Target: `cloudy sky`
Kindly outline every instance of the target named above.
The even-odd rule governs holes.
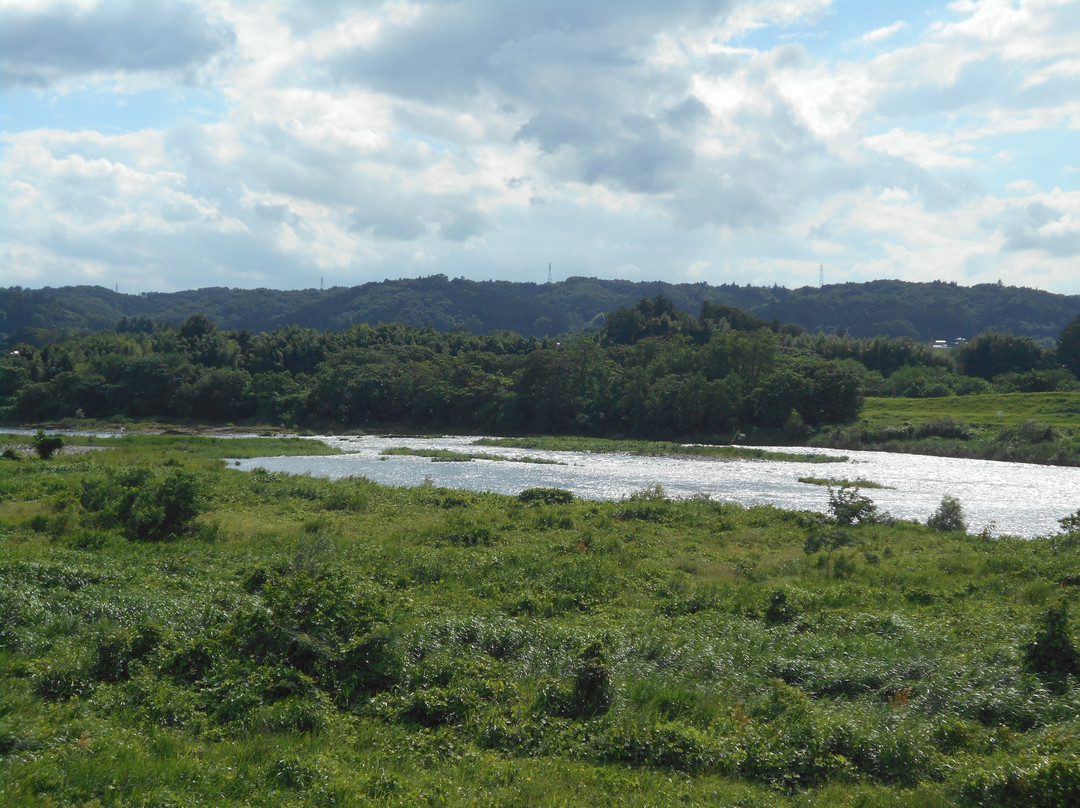
[[[304,288],[427,275],[544,282],[573,275],[682,282],[814,285],[823,264],[826,283],[887,278],[1003,283],[1080,294],[1080,0],[753,0],[423,0],[381,3],[323,0],[0,0],[0,284],[31,287],[97,283],[129,292],[218,286]]]

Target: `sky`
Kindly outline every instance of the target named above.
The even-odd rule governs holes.
[[[33,288],[91,283],[130,293],[207,287],[318,288],[430,275],[543,283],[572,276],[796,287],[886,278],[1012,285],[1080,294],[1080,0],[755,0],[479,0],[376,2],[333,0],[0,0],[0,285]]]

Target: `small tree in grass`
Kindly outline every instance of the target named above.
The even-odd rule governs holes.
[[[834,528],[829,530],[812,530],[804,541],[804,552],[809,555],[825,551],[826,555],[824,565],[827,575],[833,570],[832,559],[833,553],[837,550],[855,544],[855,538],[847,531],[840,528]]]
[[[959,501],[953,496],[945,495],[937,509],[927,520],[927,525],[937,530],[945,532],[958,531],[966,532],[967,528],[962,508]]]
[[[38,430],[33,439],[33,447],[40,459],[48,460],[65,446],[64,441],[60,435],[48,435],[42,430]]]
[[[834,490],[832,486],[828,486],[829,496],[829,507],[836,521],[842,525],[852,525],[863,522],[874,522],[877,517],[877,507],[869,497],[861,494],[858,485],[851,485],[845,484]]]

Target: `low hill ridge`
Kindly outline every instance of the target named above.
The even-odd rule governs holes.
[[[606,313],[661,294],[678,308],[696,315],[705,301],[735,306],[763,319],[797,324],[811,331],[847,333],[852,336],[907,336],[920,340],[968,338],[989,329],[1050,342],[1080,311],[1080,297],[996,284],[965,286],[942,282],[918,283],[888,280],[798,288],[646,282],[575,277],[549,284],[503,281],[475,281],[436,275],[422,278],[391,280],[320,290],[233,289],[218,287],[167,293],[123,294],[98,286],[23,289],[15,286],[0,290],[0,339],[10,345],[21,340],[36,342],[42,330],[69,329],[90,332],[114,327],[123,318],[178,324],[194,313],[206,314],[219,328],[267,331],[284,324],[338,330],[360,323],[397,322],[444,331],[462,327],[476,334],[504,330],[542,337],[600,326]]]

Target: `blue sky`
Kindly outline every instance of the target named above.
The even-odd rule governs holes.
[[[679,282],[802,285],[833,282],[894,278],[1017,285],[1080,294],[1080,0],[960,0],[950,3],[831,0],[648,0],[484,0],[375,2],[262,0],[0,0],[0,177],[4,215],[0,230],[0,283],[28,287],[99,284],[132,293],[212,286],[298,288],[427,275],[540,282],[574,275]]]

